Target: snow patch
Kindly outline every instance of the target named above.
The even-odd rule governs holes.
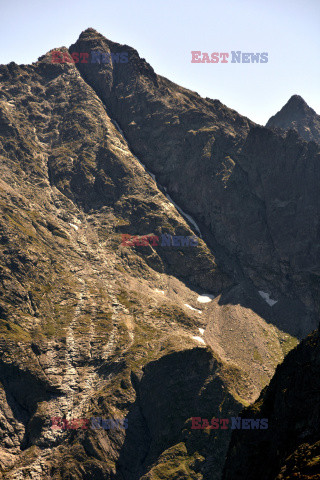
[[[193,339],[201,343],[205,344],[205,341],[200,337],[196,336],[192,336],[192,340]]]
[[[179,212],[183,216],[194,226],[198,233],[200,238],[202,238],[202,236],[200,230],[198,226],[192,217],[183,211],[172,199],[169,194],[166,194],[167,199],[174,205]]]
[[[203,335],[205,330],[203,328],[199,328],[199,331],[201,335]]]
[[[78,230],[79,227],[76,225],[72,223],[70,223],[68,224],[76,230]]]
[[[122,138],[125,138],[124,133],[117,122],[114,120],[112,120],[112,121],[121,135],[124,137]]]
[[[198,296],[197,301],[200,303],[207,303],[212,301],[212,300],[216,297],[210,294],[204,294],[206,295],[202,295]]]
[[[165,294],[165,292],[161,290],[157,289],[155,289],[155,292],[158,293]]]
[[[186,307],[190,309],[199,313],[202,313],[202,311],[194,308],[191,306],[187,304],[184,304]]]
[[[266,302],[267,303],[272,307],[274,305],[278,302],[277,300],[273,300],[271,299],[269,294],[265,292],[261,291],[258,291],[258,292],[260,295]]]

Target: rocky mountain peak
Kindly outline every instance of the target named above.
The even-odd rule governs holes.
[[[300,95],[293,95],[277,114],[270,118],[266,125],[269,128],[277,127],[285,130],[294,129],[299,133],[301,137],[308,141],[312,140],[318,143],[320,142],[320,117],[305,101]]]
[[[306,108],[310,109],[310,108],[303,98],[299,95],[296,94],[291,96],[287,103],[283,108],[290,107],[291,108],[306,109]]]

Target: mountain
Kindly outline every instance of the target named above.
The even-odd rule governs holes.
[[[303,139],[320,143],[320,116],[310,107],[308,105],[300,95],[293,95],[282,109],[269,119],[266,125],[269,128],[278,128],[286,130],[292,129],[298,132]]]
[[[241,418],[267,418],[269,428],[265,430],[234,430],[226,464],[224,479],[267,480],[290,480],[296,478],[303,480],[316,479],[320,478],[320,413],[319,409],[320,401],[320,357],[319,350],[320,344],[319,331],[316,331],[301,342],[299,346],[290,352],[283,363],[277,369],[275,375],[256,403],[241,413]]]
[[[183,471],[196,478],[200,470],[207,479],[213,463],[219,479],[230,434],[219,435],[207,441],[190,430],[192,416],[198,413],[208,416],[214,411],[235,413],[256,396],[274,370],[262,376],[260,387],[237,365],[224,362],[204,343],[203,332],[210,315],[208,306],[198,301],[200,292],[212,295],[199,298],[207,300],[233,285],[233,280],[218,267],[214,256],[200,236],[198,248],[155,247],[151,245],[126,247],[121,245],[122,235],[172,234],[194,237],[197,227],[183,216],[133,154],[99,97],[84,80],[74,65],[52,63],[50,53],[32,66],[1,65],[1,139],[0,150],[1,172],[1,296],[0,301],[1,477],[14,478],[29,475],[33,478],[139,478],[146,473],[152,479],[170,467],[173,475]],[[52,417],[71,418],[128,418],[128,430],[56,430],[51,428]],[[266,329],[275,339],[275,351],[270,351],[274,366],[282,360],[292,338],[266,324]],[[263,367],[257,361],[256,376]]]
[[[7,480],[24,478],[142,480],[175,479],[220,480],[232,431],[192,430],[192,417],[231,417],[256,400],[288,352],[319,324],[319,146],[304,140],[294,131],[284,132],[261,127],[222,104],[179,86],[156,74],[151,66],[131,47],[109,41],[93,29],[86,29],[69,49],[62,47],[45,54],[31,65],[0,65],[0,334],[0,477]],[[128,429],[51,429],[51,418],[127,418]],[[106,55],[128,53],[128,62],[89,63],[52,62],[55,50],[59,50],[66,56],[95,52]],[[196,246],[162,244],[169,234],[181,238],[196,238]],[[160,244],[142,241],[131,245],[121,244],[124,237],[159,236]]]
[[[137,52],[127,46],[117,46],[90,28],[81,34],[78,41],[69,48],[71,53],[98,49],[128,51],[130,60],[127,64],[102,65],[77,64],[81,75],[103,101],[110,115],[119,125],[133,152],[156,177],[159,184],[165,186],[170,196],[185,211],[194,217],[208,246],[216,253],[218,263],[237,283],[246,282],[258,298],[261,290],[278,302],[269,311],[272,323],[301,338],[317,327],[317,321],[312,312],[316,309],[317,295],[309,285],[315,285],[314,278],[319,272],[319,240],[318,229],[319,207],[317,188],[319,177],[319,147],[302,141],[294,132],[278,133],[256,125],[223,105],[217,100],[203,99],[197,94],[180,87],[154,73],[152,67],[138,57]],[[307,161],[310,168],[304,169]]]

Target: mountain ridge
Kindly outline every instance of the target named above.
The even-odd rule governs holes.
[[[0,474],[5,479],[36,478],[111,478],[115,480],[201,479],[220,480],[231,432],[195,432],[190,428],[192,416],[233,416],[257,398],[286,354],[316,326],[319,294],[316,223],[317,217],[318,147],[301,139],[295,132],[279,133],[257,125],[215,100],[208,100],[158,75],[136,50],[126,46],[130,54],[127,64],[52,64],[51,50],[32,65],[0,65],[0,247],[2,251],[0,269],[0,411],[1,419]],[[80,417],[96,416],[117,418],[129,415],[128,431],[53,431],[50,427],[51,416]],[[121,245],[121,235],[163,234],[198,235],[198,247],[188,248]],[[60,47],[65,52],[119,49],[125,46],[109,41],[93,29],[87,29],[70,48]],[[310,164],[307,193],[301,185],[301,172],[306,160]],[[216,298],[204,304],[200,301],[207,293]],[[199,226],[201,236],[186,214]],[[284,172],[290,171],[290,183]]]

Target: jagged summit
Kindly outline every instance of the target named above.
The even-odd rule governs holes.
[[[81,32],[80,37],[85,34],[89,34],[91,33],[98,34],[102,36],[102,34],[95,29],[91,27],[88,27],[88,28]]]
[[[78,39],[75,44],[71,45],[70,49],[75,45],[81,44],[83,47],[83,42],[85,42],[91,47],[95,46],[100,47],[103,45],[107,46],[110,48],[122,48],[124,47],[132,53],[134,53],[139,56],[137,51],[133,48],[127,45],[122,44],[118,42],[113,41],[103,35],[95,29],[90,27],[81,32]]]
[[[320,144],[320,117],[305,101],[300,95],[293,95],[277,114],[270,118],[266,125],[269,128],[277,127],[285,130],[294,129],[299,133],[301,137],[308,141],[312,140]]]
[[[287,106],[291,106],[304,107],[310,108],[303,98],[300,95],[296,94],[291,96],[284,108]]]
[[[81,32],[78,39],[76,43],[82,41],[101,41],[109,43],[109,42],[115,45],[121,45],[108,39],[99,32],[93,28],[90,27]]]

